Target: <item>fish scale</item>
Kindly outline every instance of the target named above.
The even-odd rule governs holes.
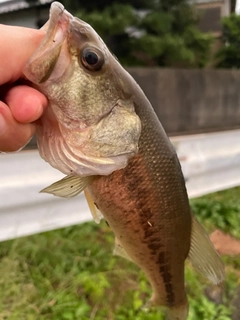
[[[191,212],[181,168],[176,153],[158,119],[150,103],[139,86],[111,53],[94,29],[85,22],[69,14],[60,3],[54,2],[51,7],[47,33],[41,45],[29,60],[23,71],[26,78],[38,89],[48,97],[49,107],[37,123],[37,136],[40,155],[54,167],[66,174],[66,177],[41,191],[67,198],[73,197],[84,191],[87,200],[94,219],[98,223],[103,216],[116,236],[114,253],[132,261],[143,270],[151,285],[153,293],[147,306],[162,307],[168,320],[187,320],[188,304],[184,283],[184,263],[187,257],[196,269],[215,284],[220,284],[225,280],[224,267],[207,234]]]
[[[184,270],[183,266],[190,246],[191,226],[191,215],[186,192],[182,175],[179,170],[178,160],[168,138],[162,138],[162,129],[153,112],[138,112],[140,106],[138,105],[137,113],[140,117],[143,126],[139,146],[139,153],[130,160],[128,166],[124,169],[114,172],[110,176],[97,178],[88,187],[88,191],[127,253],[137,265],[144,270],[155,291],[151,303],[158,305],[174,306],[186,304],[186,299],[184,287]],[[149,110],[146,105],[142,104],[142,110]],[[170,248],[174,248],[174,256],[170,253]],[[147,116],[151,117],[149,122]],[[181,242],[179,247],[179,238]]]

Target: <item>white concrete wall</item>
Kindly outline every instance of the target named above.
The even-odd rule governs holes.
[[[62,178],[63,174],[54,169],[43,160],[40,157],[37,150],[33,150],[10,154],[0,154],[0,241],[40,232],[55,229],[88,221],[92,218],[83,195],[69,200],[58,198],[51,195],[39,193],[41,189]]]
[[[46,194],[39,194],[39,190],[64,177],[61,173],[54,169],[40,158],[37,150],[33,150],[10,154],[0,154],[0,241],[40,232],[77,224],[87,221],[92,220],[92,218],[83,195],[78,196],[72,199],[62,199]],[[185,178],[188,192],[190,198],[200,196],[212,192],[240,185],[240,130],[190,136],[174,137],[171,139],[177,151]]]

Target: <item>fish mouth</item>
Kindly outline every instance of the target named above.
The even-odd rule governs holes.
[[[42,28],[42,30],[46,30],[46,34],[37,50],[30,58],[24,68],[23,71],[24,76],[33,83],[37,85],[43,85],[40,89],[44,92],[43,86],[48,85],[50,81],[57,81],[64,73],[71,62],[71,58],[68,47],[79,47],[81,43],[85,43],[92,40],[99,42],[104,46],[103,42],[95,31],[90,25],[78,18],[70,14],[60,2],[53,2],[50,8],[49,20],[47,22]]]
[[[53,81],[61,77],[70,62],[70,58],[69,54],[66,55],[67,48],[64,50],[65,56],[61,60],[61,52],[63,46],[68,47],[64,44],[67,40],[67,37],[70,25],[70,23],[74,18],[64,7],[61,3],[57,2],[53,2],[50,9],[50,14],[49,19],[46,24],[42,27],[42,31],[43,30],[47,29],[46,34],[40,46],[39,47],[29,60],[23,70],[23,74],[25,75],[27,79],[36,84],[41,84],[46,82],[51,77],[57,63],[60,58],[61,68],[58,68],[57,73],[53,75]]]

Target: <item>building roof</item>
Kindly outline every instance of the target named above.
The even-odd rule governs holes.
[[[198,4],[205,3],[212,3],[221,1],[221,0],[190,0],[190,2]],[[223,0],[222,0],[222,2],[225,1]]]
[[[53,0],[31,0],[25,1],[27,0],[4,0],[0,2],[0,14],[2,14],[10,12],[17,11],[30,8],[32,7],[41,6],[53,2]]]

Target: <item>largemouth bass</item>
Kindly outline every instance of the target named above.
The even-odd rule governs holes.
[[[141,89],[108,49],[103,41],[90,25],[68,13],[60,3],[54,2],[51,7],[47,33],[40,47],[30,59],[24,70],[25,76],[42,92],[49,98],[49,107],[38,123],[37,133],[40,155],[54,167],[65,173],[67,177],[42,190],[58,196],[70,198],[84,190],[90,209],[96,222],[103,216],[115,234],[116,240],[114,252],[134,262],[144,271],[151,284],[153,293],[148,305],[163,307],[168,320],[186,320],[188,313],[188,304],[184,283],[184,263],[187,257],[198,270],[215,284],[221,283],[224,279],[224,267],[206,233],[191,212],[181,168],[175,151],[148,100]]]

